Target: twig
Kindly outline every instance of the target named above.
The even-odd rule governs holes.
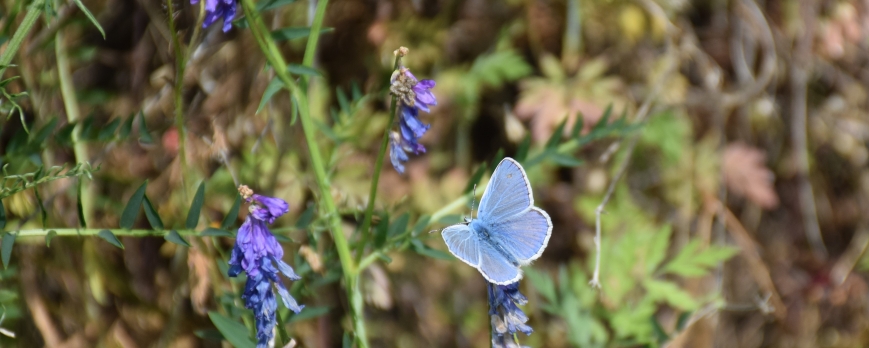
[[[794,48],[793,60],[790,67],[791,107],[791,133],[794,158],[798,169],[799,195],[799,202],[806,236],[815,257],[821,260],[827,260],[828,253],[821,235],[815,204],[815,200],[809,177],[809,159],[806,136],[807,114],[807,87],[812,54],[811,50],[814,36],[814,24],[815,6],[808,2],[803,4],[801,10],[805,25],[805,29],[801,36],[797,38]]]
[[[597,207],[595,211],[596,220],[594,241],[596,254],[595,259],[595,264],[593,276],[589,283],[594,288],[601,288],[600,279],[601,235],[601,215],[605,212],[604,208],[613,194],[617,183],[626,171],[630,161],[631,156],[639,138],[640,132],[632,136],[626,155],[619,168],[608,187],[604,197],[601,202]],[[636,115],[634,124],[638,124],[642,123],[648,114],[651,107],[652,102],[658,95],[667,78],[676,69],[678,57],[676,53],[675,45],[672,40],[668,40],[667,49],[667,55],[670,55],[670,65],[660,77],[658,82],[654,84],[654,88],[646,97]],[[619,145],[614,145],[616,150]]]
[[[774,309],[773,314],[780,322],[786,319],[787,310],[772,280],[769,269],[763,261],[757,249],[757,244],[735,216],[721,201],[715,203],[722,207],[727,229],[740,248],[742,257],[744,256],[749,265],[749,272],[761,289],[768,294],[770,303]]]

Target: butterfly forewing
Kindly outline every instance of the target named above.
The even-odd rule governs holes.
[[[478,213],[478,218],[488,222],[504,220],[523,212],[532,206],[533,202],[530,185],[526,175],[519,163],[510,158],[505,158],[500,163],[493,174],[480,202]]]
[[[552,227],[551,220],[547,213],[535,206],[526,212],[504,220],[489,222],[490,238],[521,264],[527,264],[540,256],[545,248],[551,235]]]
[[[442,235],[450,252],[463,261],[473,267],[478,267],[480,263],[479,261],[480,255],[480,243],[478,235],[471,230],[466,224],[458,224],[447,227],[442,233]]]

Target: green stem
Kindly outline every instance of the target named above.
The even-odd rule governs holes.
[[[30,31],[38,18],[44,2],[43,0],[36,0],[28,7],[27,12],[22,22],[16,30],[5,51],[0,56],[0,77],[1,77],[19,49],[22,42],[25,37]]]
[[[314,20],[312,24],[310,33],[303,58],[303,66],[313,67],[314,59],[316,55],[317,45],[319,40],[319,36],[322,26],[328,2],[328,0],[319,0],[317,6]],[[308,82],[308,75],[303,76],[304,81]]]
[[[371,183],[368,202],[360,230],[361,236],[361,241],[358,252],[356,254],[356,262],[358,263],[361,259],[370,234],[369,230],[372,218],[379,183],[379,179],[388,147],[392,126],[395,121],[395,117],[397,109],[397,104],[398,98],[393,96],[390,109],[390,118],[387,124],[376,162],[374,168],[374,172]],[[401,65],[402,54],[396,54],[396,57],[393,70],[397,70]]]
[[[75,123],[80,120],[79,106],[74,87],[72,83],[71,69],[67,50],[65,46],[65,34],[63,30],[58,30],[55,37],[56,60],[61,94],[68,122]],[[73,144],[74,155],[77,163],[89,163],[88,153],[86,144],[80,140],[81,124],[77,124],[74,129],[71,135],[71,140]],[[88,185],[83,188],[81,200],[85,221],[94,221],[94,194],[92,185]]]
[[[168,11],[168,19],[172,46],[175,56],[175,68],[176,72],[174,82],[175,125],[178,135],[179,150],[178,155],[180,157],[181,171],[181,180],[184,196],[187,196],[185,177],[184,173],[187,172],[186,153],[186,132],[184,124],[183,103],[183,86],[185,70],[186,65],[184,51],[181,47],[180,41],[177,34],[176,24],[174,16],[175,12],[173,0],[166,0]]]
[[[251,30],[267,59],[278,77],[295,98],[299,112],[299,117],[307,143],[310,157],[320,195],[321,212],[326,215],[330,227],[330,231],[336,247],[343,270],[346,290],[350,301],[355,303],[355,299],[361,299],[361,294],[356,286],[358,274],[350,250],[349,243],[344,235],[339,214],[331,194],[330,185],[325,169],[319,146],[317,142],[316,127],[310,113],[305,93],[288,74],[287,65],[265,25],[252,0],[241,0],[242,5]],[[357,343],[361,348],[367,348],[368,344],[364,329],[363,306],[361,302],[357,305],[352,306],[354,325]],[[321,26],[323,10],[319,16],[315,18],[314,27]],[[312,31],[310,40],[315,40],[320,31]]]
[[[36,237],[45,236],[51,231],[55,231],[58,236],[86,236],[97,235],[100,231],[107,230],[118,236],[144,237],[151,236],[164,236],[168,234],[169,230],[134,229],[112,229],[90,228],[85,229],[65,228],[58,228],[56,229],[49,228],[45,229],[35,229],[19,230],[16,237]],[[183,229],[181,230],[175,230],[179,235],[186,236],[198,236],[201,231]]]

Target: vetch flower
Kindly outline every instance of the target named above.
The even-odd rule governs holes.
[[[223,18],[223,32],[228,32],[232,27],[232,22],[237,12],[237,6],[238,4],[236,0],[205,0],[205,8],[206,14],[203,23],[203,28],[209,27],[219,19]],[[197,4],[200,0],[191,0],[191,4]]]
[[[290,294],[280,278],[279,272],[291,280],[299,280],[300,278],[289,265],[282,261],[283,249],[266,225],[272,223],[275,219],[288,212],[288,203],[281,199],[254,194],[246,185],[239,186],[239,192],[250,205],[249,209],[250,213],[238,231],[236,242],[231,254],[228,273],[230,277],[235,277],[244,272],[247,276],[244,292],[241,297],[245,302],[245,307],[253,311],[257,330],[257,348],[266,348],[274,336],[274,331],[277,321],[277,304],[273,284],[277,286],[278,292],[285,306],[298,314],[304,306],[298,304]]]
[[[517,306],[527,304],[527,298],[519,292],[519,282],[506,285],[498,285],[487,282],[489,305],[489,315],[492,327],[492,339],[494,347],[503,347],[505,348],[520,347],[514,339],[514,333],[521,332],[529,336],[533,331],[532,327],[525,324],[528,320],[528,316]]]
[[[430,127],[419,119],[419,111],[430,112],[430,107],[437,104],[436,98],[430,90],[436,85],[434,80],[419,80],[405,67],[401,67],[392,74],[390,91],[398,99],[399,109],[399,131],[391,133],[390,142],[390,159],[395,169],[400,173],[404,173],[404,167],[402,163],[408,160],[407,152],[412,152],[416,154],[425,153],[425,147],[418,142]]]

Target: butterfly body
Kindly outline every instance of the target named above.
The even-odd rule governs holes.
[[[496,168],[481,200],[477,218],[468,223],[457,224],[444,229],[442,235],[450,252],[466,263],[478,269],[489,282],[504,285],[518,281],[522,276],[520,266],[526,265],[539,257],[547,245],[552,229],[552,223],[547,213],[533,205],[533,197],[527,176],[520,164],[511,158],[505,158]]]

